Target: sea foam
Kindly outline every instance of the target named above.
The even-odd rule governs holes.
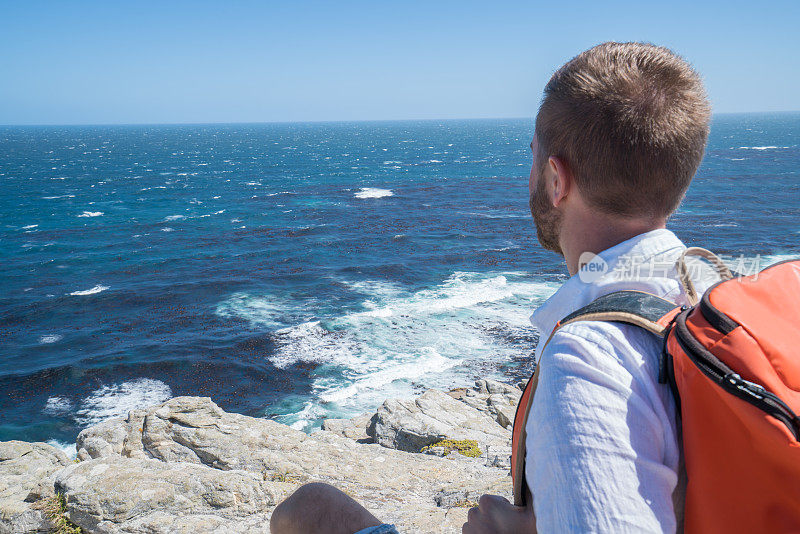
[[[60,396],[52,396],[47,399],[43,412],[50,415],[62,415],[70,412],[73,407],[72,401],[68,398],[64,396]]]
[[[48,335],[44,335],[39,338],[39,344],[50,344],[55,343],[63,339],[63,336],[59,334],[50,334]]]
[[[228,318],[243,318],[255,326],[276,329],[285,326],[284,320],[288,304],[279,299],[269,297],[253,296],[243,292],[233,294],[225,300],[217,305],[215,312],[217,316]]]
[[[81,290],[75,291],[70,293],[70,295],[75,296],[85,296],[94,294],[99,293],[108,289],[109,289],[109,286],[98,285],[86,290]]]
[[[378,198],[389,197],[394,195],[393,191],[388,189],[370,188],[362,188],[354,194],[355,198],[363,199]]]
[[[529,312],[557,289],[557,283],[531,281],[526,273],[511,272],[497,273],[456,272],[438,285],[417,291],[409,291],[399,284],[380,281],[338,282],[364,297],[362,309],[335,317],[303,322],[290,327],[273,330],[288,310],[279,300],[267,296],[259,297],[243,294],[218,306],[217,315],[238,316],[249,321],[252,326],[270,328],[278,349],[268,357],[274,366],[285,369],[297,364],[314,363],[317,367],[313,383],[314,396],[311,406],[301,405],[295,413],[285,414],[279,418],[284,423],[307,429],[324,417],[349,417],[373,408],[389,397],[407,397],[420,387],[446,388],[469,384],[487,368],[511,361],[532,346],[531,338],[536,335],[528,320]]]
[[[55,440],[51,439],[46,442],[47,444],[59,449],[66,454],[69,459],[74,460],[77,458],[77,454],[76,443],[68,443]]]
[[[101,387],[82,401],[75,415],[76,421],[83,426],[89,426],[114,417],[125,417],[130,410],[146,407],[162,403],[172,397],[172,392],[169,386],[162,381],[146,378],[140,378],[135,380]]]

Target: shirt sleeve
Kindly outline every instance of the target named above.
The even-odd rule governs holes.
[[[540,358],[542,367],[527,426],[526,457],[526,477],[532,493],[539,532],[675,532],[676,524],[672,495],[677,483],[680,453],[675,423],[675,408],[668,387],[657,383],[660,342],[655,336],[633,326],[598,322],[578,322],[566,326],[555,334]]]

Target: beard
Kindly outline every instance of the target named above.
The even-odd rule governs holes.
[[[562,214],[549,201],[541,171],[537,177],[535,191],[531,193],[529,200],[529,205],[534,221],[536,228],[538,241],[543,248],[564,256],[559,241],[562,219]]]

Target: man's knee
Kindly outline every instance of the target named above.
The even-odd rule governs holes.
[[[274,534],[288,534],[314,532],[345,532],[349,534],[370,526],[380,525],[380,521],[354,500],[341,491],[332,486],[322,483],[310,483],[302,486],[276,507],[272,514],[269,530]]]
[[[344,494],[332,486],[322,483],[309,483],[300,487],[282,502],[277,505],[272,514],[270,522],[270,533],[277,534],[299,532],[301,527],[310,519],[309,515],[325,509],[329,503],[333,503],[339,496]]]

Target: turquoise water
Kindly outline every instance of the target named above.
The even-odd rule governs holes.
[[[485,376],[513,379],[527,375],[537,335],[526,318],[566,278],[559,257],[538,249],[526,202],[531,120],[227,125],[73,127],[0,127],[0,262],[0,439],[72,441],[84,426],[177,395],[209,395],[226,410],[274,418],[309,430],[324,417],[354,415],[374,408],[388,396],[404,396],[426,387],[456,387]],[[800,253],[800,114],[716,116],[706,158],[672,227],[683,240],[729,255],[768,256],[764,262]]]

